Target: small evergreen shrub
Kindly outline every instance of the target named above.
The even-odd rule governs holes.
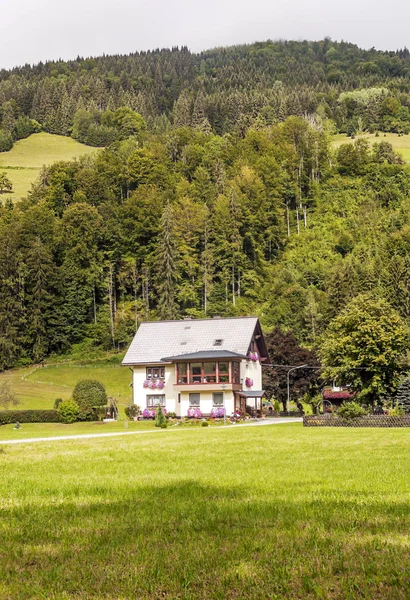
[[[161,405],[158,405],[156,412],[155,421],[155,426],[158,427],[163,427],[164,423],[166,428],[167,421],[166,423],[166,418],[163,412]]]
[[[162,423],[160,427],[163,429],[167,428],[167,421],[166,421]]]
[[[338,415],[347,420],[357,418],[363,416],[367,414],[366,410],[361,407],[357,402],[353,401],[345,402],[340,406],[338,411]]]
[[[202,422],[201,426],[204,427],[208,427],[209,425],[208,421],[202,421]]]
[[[62,422],[67,424],[72,423],[78,420],[79,412],[80,412],[78,404],[72,399],[68,399],[61,402],[58,407],[58,413],[60,414]]]
[[[57,398],[54,402],[54,409],[56,409],[57,410],[62,402],[63,402],[63,399],[61,398]]]

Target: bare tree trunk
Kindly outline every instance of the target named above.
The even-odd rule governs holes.
[[[300,234],[300,230],[299,217],[298,205],[296,205],[296,217],[297,231],[298,235]]]
[[[289,209],[289,205],[290,204],[286,203],[286,212],[287,230],[287,234],[289,238],[290,236],[290,220]]]
[[[93,286],[93,304],[94,320],[95,325],[97,322],[97,317],[96,300],[96,296],[95,283]]]
[[[306,229],[307,227],[307,208],[306,203],[303,207],[304,221],[304,225]]]
[[[110,318],[111,334],[113,347],[115,348],[115,335],[114,316],[113,295],[113,291],[114,285],[113,278],[114,272],[112,263],[109,264],[108,288],[109,310]]]
[[[136,262],[135,262],[133,266],[133,276],[134,292],[135,312],[135,331],[137,331],[138,327],[138,317],[137,302],[138,298],[137,285],[138,278]]]
[[[232,287],[232,303],[234,307],[235,305],[235,267],[236,266],[232,265],[232,279],[231,283]]]

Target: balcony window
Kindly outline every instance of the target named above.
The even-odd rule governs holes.
[[[160,394],[156,395],[147,395],[146,398],[146,404],[148,408],[151,408],[159,406],[157,405],[165,406],[165,394]]]
[[[213,406],[223,406],[223,393],[219,393],[213,393]]]
[[[165,375],[165,368],[163,367],[147,367],[146,370],[146,378],[147,380],[156,379],[164,379]]]
[[[188,367],[187,363],[178,363],[177,366],[177,380],[178,384],[184,384],[188,383]]]
[[[229,380],[229,363],[227,362],[219,362],[219,382],[222,383],[227,383]]]
[[[239,384],[240,382],[240,363],[238,362],[232,362],[232,382],[236,384]]]
[[[204,363],[204,383],[216,383],[216,363]]]
[[[198,393],[190,393],[189,396],[189,405],[192,407],[199,407],[200,405],[200,394]]]
[[[191,383],[201,383],[202,381],[202,363],[191,363]]]

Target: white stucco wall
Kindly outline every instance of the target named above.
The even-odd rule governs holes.
[[[217,384],[206,389],[201,388],[197,390],[191,386],[186,390],[182,387],[174,387],[175,379],[175,365],[165,365],[165,385],[163,389],[152,389],[143,387],[143,383],[146,378],[146,367],[156,365],[145,365],[133,367],[133,393],[134,403],[141,407],[142,411],[147,405],[147,395],[165,394],[165,407],[168,412],[174,412],[179,416],[186,416],[189,408],[189,393],[194,392],[200,393],[200,411],[205,414],[210,414],[213,407],[213,392],[221,392],[221,385]],[[240,367],[240,378],[243,382],[242,389],[246,391],[258,390],[262,390],[262,369],[259,361],[255,362],[248,360],[242,360]],[[226,389],[224,393],[226,413],[229,416],[234,410],[234,392],[230,389]],[[253,384],[250,388],[245,385],[246,378],[253,379]],[[180,402],[177,400],[180,393]]]
[[[165,377],[164,381],[165,385],[163,389],[156,389],[144,388],[143,384],[146,379],[146,367],[151,365],[147,365],[142,367],[143,366],[134,367],[133,372],[133,391],[134,403],[141,407],[142,411],[147,405],[147,396],[152,395],[165,394],[165,407],[168,412],[176,412],[175,408],[177,395],[174,389],[175,375],[175,369],[173,365],[165,365]]]

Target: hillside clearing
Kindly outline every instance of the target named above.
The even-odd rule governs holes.
[[[9,196],[15,201],[27,195],[32,183],[36,181],[43,165],[47,166],[55,162],[71,160],[80,156],[95,153],[98,149],[81,144],[70,137],[50,134],[44,132],[30,135],[27,139],[16,141],[12,151],[0,153],[0,172],[5,172],[13,185],[13,194],[4,194],[4,198]]]
[[[107,394],[116,398],[123,412],[124,407],[131,403],[131,373],[127,368],[109,363],[98,363],[85,366],[77,364],[65,364],[40,367],[30,367],[12,370],[0,373],[0,381],[5,380],[10,381],[12,389],[17,395],[20,401],[18,409],[52,409],[56,398],[66,399],[70,397],[77,382],[83,379],[94,379],[100,381],[106,386]]]
[[[377,136],[369,133],[358,135],[354,138],[349,137],[343,134],[335,135],[332,142],[333,147],[337,148],[346,143],[353,143],[358,139],[365,139],[369,141],[370,145],[384,141],[391,143],[394,149],[401,154],[403,158],[406,162],[410,162],[410,135],[400,135],[393,133],[381,133]]]
[[[307,430],[298,425],[275,427],[254,427],[215,431],[204,427],[178,435],[166,430],[156,435],[43,443],[30,446],[30,461],[25,445],[5,447],[0,456],[0,484],[2,491],[2,540],[0,568],[0,598],[104,598],[110,600],[121,598],[252,599],[361,599],[406,600],[409,584],[408,436],[405,430]]]

